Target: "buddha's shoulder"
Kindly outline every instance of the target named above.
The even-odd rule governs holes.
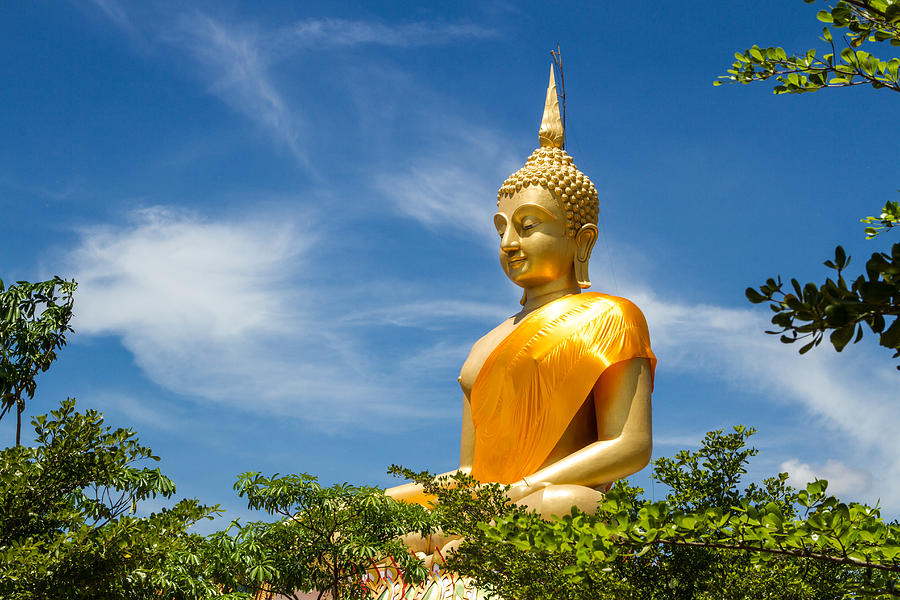
[[[584,302],[604,307],[607,313],[619,316],[628,320],[645,321],[644,315],[639,307],[629,299],[597,292],[588,292],[581,294]]]
[[[468,394],[483,364],[501,341],[506,338],[516,325],[515,317],[511,317],[499,324],[476,341],[473,345],[461,369],[458,380],[464,391]]]

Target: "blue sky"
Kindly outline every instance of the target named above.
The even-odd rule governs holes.
[[[820,279],[835,243],[842,241],[859,264],[886,241],[865,242],[859,220],[896,196],[896,97],[864,88],[776,98],[767,86],[711,86],[739,51],[756,42],[805,51],[820,32],[813,7],[800,2],[557,3],[553,7],[499,2],[412,5],[400,2],[169,3],[97,1],[6,5],[0,24],[0,278],[36,280],[57,274],[79,280],[74,334],[53,371],[43,376],[28,415],[50,410],[66,395],[106,412],[109,423],[136,427],[185,495],[224,505],[230,518],[246,513],[230,488],[239,471],[308,472],[332,481],[391,485],[384,469],[392,463],[441,471],[457,464],[461,396],[455,378],[472,342],[517,308],[519,293],[500,271],[491,219],[497,187],[535,149],[551,48],[562,45],[566,72],[568,150],[600,190],[601,236],[592,260],[593,289],[630,297],[645,311],[659,362],[654,405],[655,456],[696,445],[705,431],[741,423],[759,428],[753,478],[788,469],[795,480],[824,475],[843,498],[880,502],[891,515],[900,513],[900,477],[894,433],[900,429],[896,371],[888,353],[863,342],[839,355],[824,347],[803,357],[765,333],[768,310],[747,304],[742,290],[775,274]],[[0,436],[11,442],[13,423],[5,423]],[[651,490],[646,471],[633,478]]]

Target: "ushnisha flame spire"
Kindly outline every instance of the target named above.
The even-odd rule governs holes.
[[[539,134],[539,141],[540,147],[546,147],[562,149],[564,147],[565,135],[560,112],[559,102],[555,80],[553,65],[551,63],[549,81],[544,109]]]
[[[523,167],[508,177],[498,191],[498,205],[502,195],[512,196],[524,188],[531,186],[541,186],[548,190],[562,205],[566,213],[567,236],[574,237],[585,224],[598,222],[599,207],[597,190],[591,180],[576,167],[571,156],[563,149],[564,135],[552,65],[550,79],[542,122],[539,134],[540,146],[530,156]]]

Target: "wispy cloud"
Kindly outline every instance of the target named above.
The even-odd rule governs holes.
[[[389,25],[381,22],[359,21],[332,18],[328,19],[311,19],[300,21],[276,31],[270,38],[270,46],[278,55],[303,49],[314,48],[318,49],[364,45],[376,45],[392,47],[412,47],[450,43],[462,39],[481,39],[497,37],[498,31],[475,24],[455,24],[420,22],[393,24]]]
[[[133,34],[135,30],[134,26],[127,12],[117,0],[91,0],[92,4],[98,8],[105,16],[121,29],[130,34]]]
[[[66,183],[61,183],[57,186],[49,185],[45,181],[40,184],[27,184],[19,182],[15,177],[7,173],[2,173],[0,176],[0,187],[4,187],[14,191],[45,200],[50,200],[56,202],[63,202],[71,199],[82,191],[80,182],[77,180],[72,180]]]
[[[344,318],[350,322],[377,322],[397,326],[426,328],[444,328],[453,326],[461,321],[495,324],[509,317],[516,310],[510,311],[510,307],[504,307],[494,303],[449,299],[451,300],[424,300],[412,303],[407,302],[358,311]]]
[[[472,177],[473,172],[447,165],[433,164],[427,166],[413,167],[404,172],[381,175],[377,182],[383,194],[390,199],[396,211],[429,227],[438,227],[470,233],[474,232],[479,239],[493,243],[496,235],[492,225],[492,216],[497,209],[493,200],[495,193],[493,183],[477,177]]]
[[[478,128],[457,118],[445,117],[428,125],[436,131],[429,132],[436,138],[443,140],[424,155],[414,158],[408,167],[399,169],[386,169],[377,176],[375,184],[397,213],[412,219],[431,229],[454,231],[470,237],[490,248],[497,248],[498,240],[492,217],[496,210],[497,191],[504,178],[524,163],[525,156],[517,157],[515,152],[499,133],[485,128]]]
[[[678,449],[695,448],[699,446],[704,437],[705,433],[698,433],[694,435],[686,434],[674,435],[670,434],[658,435],[654,434],[653,439],[654,446],[678,447]]]
[[[792,467],[795,482],[813,473],[829,474],[839,479],[838,487],[868,501],[880,500],[890,510],[900,510],[900,474],[894,432],[900,429],[900,413],[896,410],[898,399],[890,370],[871,367],[879,363],[866,351],[836,353],[827,347],[800,357],[795,347],[779,344],[777,340],[762,333],[768,324],[760,311],[707,305],[693,305],[661,300],[653,293],[633,287],[624,294],[635,300],[647,316],[661,368],[698,374],[711,382],[721,382],[727,391],[749,391],[772,398],[772,404],[793,403],[817,418],[818,423],[847,436],[849,444],[838,450],[839,456],[827,456],[828,449],[818,448],[815,453],[826,462],[818,472],[804,463],[787,461],[781,467]],[[840,467],[852,459],[868,469],[851,472]],[[806,441],[807,432],[798,432],[797,439]],[[863,480],[872,482],[867,486],[857,485]]]
[[[325,49],[347,49],[363,45],[406,47],[443,44],[465,39],[480,39],[494,35],[493,31],[476,25],[422,23],[393,24],[339,19],[307,19],[280,28],[266,29],[258,25],[233,25],[204,14],[193,14],[180,17],[177,33],[166,37],[187,49],[202,67],[200,71],[209,77],[212,91],[227,104],[261,127],[306,163],[308,145],[304,140],[310,137],[306,131],[307,111],[297,100],[291,100],[279,85],[274,65],[299,53],[318,53]]]
[[[208,79],[211,91],[230,107],[259,126],[300,160],[306,163],[306,146],[301,143],[303,128],[303,111],[290,106],[274,81],[270,70],[271,56],[267,55],[262,47],[260,34],[252,30],[230,27],[206,15],[182,16],[178,34],[169,38],[188,50],[200,67],[199,72]]]
[[[257,125],[264,132],[308,167],[309,112],[303,103],[286,91],[284,72],[279,73],[278,65],[303,53],[303,68],[323,64],[315,55],[325,50],[336,52],[364,46],[403,48],[440,45],[496,37],[496,30],[472,23],[409,22],[392,23],[334,18],[310,18],[275,27],[235,17],[231,19],[194,10],[141,18],[141,27],[148,29],[151,38],[161,40],[177,49],[179,58],[187,54],[196,66],[194,70],[210,91],[232,109]],[[108,19],[133,39],[138,29],[128,10],[115,0],[93,0],[93,4]],[[290,69],[290,80],[296,79],[298,68],[295,62]]]
[[[179,421],[183,420],[184,416],[177,406],[167,405],[164,411],[143,399],[137,398],[128,394],[109,391],[94,391],[91,395],[91,405],[102,411],[106,412],[113,410],[124,415],[127,420],[128,426],[150,427],[165,431],[175,430]]]

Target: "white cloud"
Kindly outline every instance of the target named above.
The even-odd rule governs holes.
[[[780,467],[782,471],[789,473],[789,483],[796,488],[805,489],[806,484],[817,479],[824,479],[828,481],[827,493],[840,497],[844,495],[851,495],[855,497],[868,491],[872,482],[872,476],[865,471],[854,468],[838,460],[829,459],[821,467],[816,468],[796,458],[792,458],[781,463]]]
[[[81,244],[70,254],[71,270],[79,283],[75,328],[80,334],[117,336],[133,355],[140,368],[155,382],[178,393],[256,412],[296,417],[326,423],[366,422],[374,428],[387,419],[399,424],[418,418],[434,418],[445,409],[425,406],[398,398],[395,371],[405,367],[382,364],[359,338],[363,328],[344,319],[359,300],[312,284],[315,237],[279,216],[253,220],[207,220],[188,213],[155,208],[137,212],[128,225],[99,227],[83,230]],[[415,390],[408,389],[405,398],[415,398]]]
[[[288,299],[277,293],[277,286],[290,278],[310,237],[296,235],[290,225],[251,222],[240,227],[220,222],[207,222],[189,214],[158,207],[136,212],[132,226],[124,228],[100,227],[83,231],[83,243],[73,254],[80,284],[76,324],[84,333],[123,334],[149,339],[164,330],[179,343],[187,343],[193,338],[204,335],[224,345],[246,334],[270,334],[289,324],[295,317]]]

